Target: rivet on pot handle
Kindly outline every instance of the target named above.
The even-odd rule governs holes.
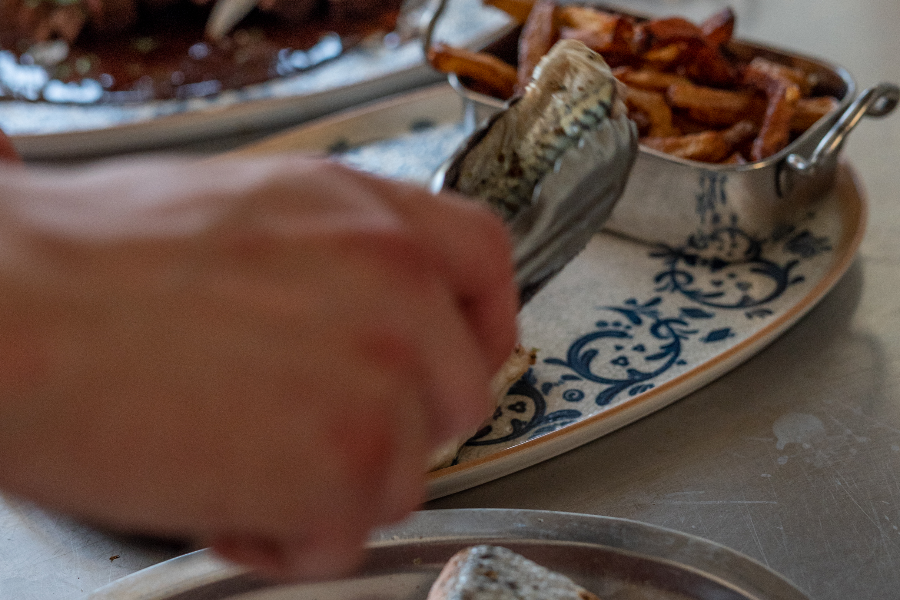
[[[843,113],[834,125],[826,134],[808,159],[796,154],[791,154],[786,157],[784,167],[781,171],[779,185],[782,197],[804,195],[816,192],[812,190],[807,191],[798,181],[802,178],[809,182],[828,180],[827,175],[819,172],[832,170],[846,136],[852,131],[864,116],[881,117],[885,116],[894,110],[900,99],[900,87],[890,83],[881,83],[863,91],[857,98]]]

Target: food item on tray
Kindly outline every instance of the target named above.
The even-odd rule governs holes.
[[[459,551],[448,561],[429,591],[427,600],[600,600],[597,596],[562,574],[538,564],[502,546],[479,545]]]
[[[519,82],[536,61],[536,54],[559,39],[576,39],[603,56],[618,79],[629,88],[624,95],[631,119],[637,124],[643,145],[686,159],[715,163],[745,163],[763,160],[775,154],[838,105],[836,97],[815,95],[815,76],[800,69],[759,56],[744,61],[727,48],[735,27],[735,13],[725,8],[698,25],[679,17],[643,20],[593,7],[555,4],[553,0],[483,0],[504,11],[523,25],[518,42],[517,70]],[[493,73],[473,64],[485,60],[484,53],[471,52],[449,70],[440,57],[455,50],[441,45],[428,55],[436,69],[457,73],[468,88],[506,100],[512,97],[488,83]],[[521,93],[521,83],[513,86],[514,94]],[[502,89],[511,88],[507,80]]]
[[[526,22],[519,39],[517,77],[516,92],[522,93],[532,78],[532,74],[542,57],[548,53],[556,41],[557,37],[555,27],[555,13],[556,7],[553,0],[538,0],[534,6]]]
[[[200,97],[301,72],[335,57],[373,34],[392,30],[399,15],[401,0],[394,0],[373,4],[359,0],[263,0],[230,34],[215,42],[203,36],[214,0],[0,0],[0,98],[88,104],[93,103],[139,102],[157,99]]]
[[[517,84],[517,69],[493,55],[482,52],[476,52],[439,43],[432,47],[429,55],[431,63],[434,67],[443,72],[454,73],[471,81],[474,89],[479,92],[498,97],[506,98],[512,96]]]
[[[521,345],[517,345],[508,359],[491,379],[490,386],[491,397],[497,406],[501,403],[511,388],[528,370],[536,361],[536,349],[527,350]],[[450,466],[453,462],[463,444],[477,432],[473,431],[445,444],[433,453],[428,470],[434,470]]]
[[[690,134],[658,137],[650,136],[643,138],[641,143],[645,146],[682,158],[703,162],[739,164],[746,162],[741,155],[733,150],[753,138],[757,131],[757,127],[752,121],[744,120],[725,130],[708,130]]]

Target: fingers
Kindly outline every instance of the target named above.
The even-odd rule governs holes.
[[[510,243],[505,226],[499,218],[473,201],[448,194],[427,197],[422,189],[413,186],[390,183],[372,177],[369,185],[382,191],[382,195],[400,212],[422,246],[430,253],[448,284],[480,345],[491,370],[497,370],[507,358],[517,339],[515,321],[518,308],[518,292],[514,279]]]
[[[21,160],[11,141],[5,133],[0,129],[0,162],[16,163],[20,163]]]
[[[323,231],[329,231],[336,223],[347,233],[361,233],[365,238],[382,234],[382,241],[401,237],[415,246],[413,258],[402,250],[392,253],[395,261],[414,259],[423,268],[433,269],[445,283],[447,293],[457,300],[457,310],[464,315],[490,372],[498,369],[507,358],[517,339],[515,320],[518,309],[518,292],[514,279],[510,243],[505,226],[499,218],[472,200],[449,194],[432,195],[419,187],[378,178],[332,162],[299,157],[280,157],[274,169],[282,168],[300,176],[296,185],[306,190],[302,198],[305,213],[296,216],[307,234],[310,230],[310,212],[315,212]],[[299,200],[295,191],[288,194],[285,207],[273,213],[272,226],[281,228],[287,238],[298,230],[291,225]],[[267,194],[267,206],[272,204],[272,194]]]
[[[430,384],[429,397],[432,403],[432,430],[438,442],[468,433],[484,421],[491,411],[491,400],[487,392],[489,378],[507,359],[517,339],[516,320],[518,296],[513,274],[510,242],[504,225],[499,218],[473,201],[449,194],[431,195],[419,187],[380,179],[341,166],[330,165],[327,179],[343,181],[350,188],[339,190],[345,195],[376,198],[398,217],[399,237],[406,241],[394,246],[382,257],[393,268],[414,270],[409,275],[415,286],[404,291],[421,306],[419,323],[410,311],[401,317],[415,329],[410,335],[417,343]],[[393,230],[382,238],[381,247],[398,241]],[[364,251],[375,259],[375,248],[364,246]]]
[[[403,235],[411,237],[410,246],[396,248],[384,259],[398,269],[403,266],[420,272],[410,274],[422,289],[406,291],[412,298],[430,286],[427,296],[418,303],[426,309],[414,335],[425,332],[417,339],[430,384],[429,397],[432,403],[432,430],[438,442],[469,433],[490,415],[492,403],[487,391],[489,378],[507,359],[517,337],[515,321],[519,300],[513,277],[510,243],[503,223],[496,216],[469,200],[450,195],[431,196],[418,187],[390,182],[345,169],[343,176],[382,199],[399,215]],[[412,321],[412,313],[403,317]]]
[[[275,579],[325,579],[337,577],[348,573],[361,562],[363,554],[363,540],[355,540],[350,543],[342,543],[333,539],[323,544],[302,543],[295,540],[282,541],[250,535],[224,535],[214,539],[209,545],[212,550],[227,560],[246,566],[265,576]]]
[[[74,178],[70,173],[5,177],[0,188],[13,192],[36,235],[28,247],[66,276],[40,282],[68,300],[64,314],[47,299],[40,305],[60,319],[40,321],[66,344],[54,354],[62,367],[45,375],[55,398],[76,398],[67,411],[49,410],[62,440],[76,440],[83,454],[61,451],[53,467],[71,477],[71,503],[60,507],[99,522],[209,540],[222,555],[274,575],[324,576],[351,568],[370,529],[401,518],[421,502],[429,449],[478,425],[491,411],[487,380],[513,347],[517,302],[508,241],[503,224],[490,213],[465,200],[383,180],[320,161],[281,157],[210,164],[157,162],[101,167]],[[36,496],[54,502],[65,495],[45,480]],[[88,419],[95,444],[83,444]],[[121,500],[112,507],[102,501],[111,492]],[[123,455],[105,456],[108,447],[122,448]],[[34,298],[56,298],[39,288]],[[134,464],[143,465],[136,482]]]
[[[442,281],[433,281],[431,291],[423,296],[418,317],[410,316],[410,324],[427,376],[427,392],[429,427],[432,436],[429,440],[432,449],[447,440],[468,434],[482,423],[493,412],[488,383],[494,369],[485,362],[483,347],[477,337],[473,336],[470,322],[460,309]]]

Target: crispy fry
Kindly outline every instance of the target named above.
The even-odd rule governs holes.
[[[678,136],[681,132],[672,125],[672,112],[662,93],[634,88],[628,88],[625,95],[625,101],[629,111],[629,116],[633,116],[636,111],[646,116],[647,126],[647,131],[645,135],[652,137],[667,137]]]
[[[811,92],[812,82],[805,72],[798,68],[792,67],[771,61],[762,57],[756,57],[750,62],[745,72],[745,77],[764,77],[769,80],[785,80],[797,85],[802,96],[808,96]]]
[[[592,8],[568,5],[558,8],[558,21],[560,27],[588,31],[599,37],[608,37],[611,41],[617,38],[623,40],[632,38],[634,31],[634,24],[632,20],[622,16]]]
[[[614,32],[617,23],[624,18],[618,15],[590,7],[586,7],[571,5],[559,6],[558,17],[560,27],[569,27],[579,29],[590,29]]]
[[[810,128],[820,119],[835,109],[839,103],[836,98],[829,96],[805,98],[798,100],[791,123],[791,130],[794,132],[802,132]]]
[[[673,110],[673,126],[677,128],[683,135],[707,131],[711,129],[710,125],[697,121],[691,118],[690,115],[680,111]]]
[[[741,165],[749,163],[746,159],[741,152],[735,152],[728,158],[721,162],[721,164]]]
[[[760,131],[752,146],[750,158],[755,161],[764,159],[775,154],[790,142],[791,123],[801,94],[800,89],[779,65],[767,61],[754,59],[744,72],[744,82],[766,93],[768,103]]]
[[[666,91],[667,98],[671,106],[686,110],[692,118],[700,122],[715,126],[730,125],[750,115],[763,113],[764,106],[760,106],[761,100],[751,91],[744,90],[738,91],[733,91],[695,85],[689,82],[677,82],[669,86]]]
[[[674,43],[649,50],[644,53],[641,57],[642,61],[653,68],[664,70],[673,66],[681,62],[685,55],[689,52],[690,48],[689,44],[685,42],[674,42]]]
[[[781,87],[769,94],[769,102],[760,132],[752,147],[751,156],[752,160],[761,160],[775,154],[787,145],[790,140],[791,123],[799,95],[798,87],[790,83]]]
[[[725,160],[733,154],[736,147],[753,136],[757,128],[751,121],[741,121],[725,131],[710,131],[674,137],[649,137],[641,139],[641,143],[646,146],[684,159],[715,163]]]
[[[681,158],[703,162],[717,162],[728,156],[731,151],[731,147],[725,143],[720,134],[714,131],[705,131],[700,133],[671,137],[652,137],[642,138],[640,141],[644,146],[658,150],[667,154]]]
[[[633,57],[630,45],[625,39],[616,35],[597,30],[563,27],[559,33],[560,39],[574,39],[580,41],[593,50],[603,55],[605,60],[611,67],[620,66],[630,63]]]
[[[723,139],[734,147],[735,147],[749,140],[757,133],[758,129],[757,125],[753,121],[747,120],[740,120],[722,133]]]
[[[649,68],[636,68],[627,66],[623,66],[612,70],[617,79],[630,87],[653,91],[664,92],[673,84],[684,83],[691,83],[688,79],[683,76],[677,74],[664,72]]]
[[[736,20],[736,16],[731,7],[727,7],[706,19],[700,26],[702,34],[707,43],[716,48],[723,46],[732,38]]]
[[[533,70],[543,56],[548,52],[555,42],[558,36],[555,20],[556,3],[552,0],[538,0],[531,12],[520,35],[518,46],[517,92],[521,92],[531,80]]]
[[[607,55],[633,55],[634,21],[628,18],[592,8],[568,5],[557,8],[557,18],[561,32],[560,37],[567,39],[577,39],[595,51]]]
[[[702,28],[680,17],[674,17],[648,21],[639,25],[636,34],[636,46],[649,49],[643,56],[656,64],[661,68],[682,65],[686,74],[700,82],[724,85],[733,83],[737,77],[736,71],[729,61],[719,52],[719,46],[709,41]],[[722,35],[727,32],[717,32]],[[675,47],[681,50],[676,52]]]
[[[738,70],[722,54],[718,49],[708,44],[694,47],[690,60],[683,69],[685,75],[701,83],[723,86],[730,86],[736,83],[738,79]]]
[[[639,47],[646,50],[651,50],[681,42],[691,42],[702,43],[704,38],[701,29],[696,25],[681,17],[672,17],[651,20],[638,24],[635,35]]]
[[[518,23],[525,23],[535,3],[535,0],[483,0],[484,4],[492,6],[508,14]]]
[[[428,59],[434,68],[445,73],[454,73],[461,77],[469,79],[477,83],[478,89],[502,99],[506,99],[513,95],[517,79],[516,68],[489,54],[481,52],[475,52],[439,43],[432,46],[429,51]]]

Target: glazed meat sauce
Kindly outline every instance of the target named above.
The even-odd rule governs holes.
[[[34,0],[25,8],[21,0],[0,0],[0,99],[10,99],[88,104],[142,102],[157,99],[202,97],[301,72],[336,57],[369,36],[393,30],[399,11],[399,1],[362,3],[357,0],[336,0],[323,4],[286,1],[289,9],[252,12],[226,39],[215,43],[204,39],[203,30],[210,11],[209,1],[143,0],[144,4],[130,4],[131,12],[120,8],[117,18],[67,9],[80,9],[79,0]],[[41,19],[22,11],[40,8],[42,2],[65,8]],[[106,6],[121,5],[124,0],[106,1]]]

